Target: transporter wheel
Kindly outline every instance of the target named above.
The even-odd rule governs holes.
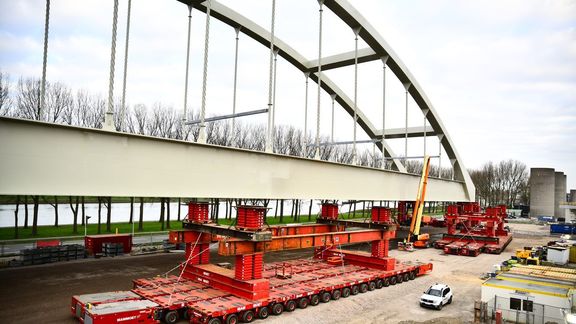
[[[405,273],[403,276],[403,281],[405,282],[410,280],[410,275],[409,273]]]
[[[329,292],[325,292],[321,293],[320,297],[320,301],[324,303],[325,303],[329,302],[332,296],[331,295]]]
[[[349,297],[351,293],[351,291],[349,287],[346,287],[342,289],[342,297],[345,298]]]
[[[411,272],[409,276],[410,276],[410,280],[414,280],[415,279],[417,274],[417,270],[416,270],[412,272]]]
[[[275,315],[280,315],[284,311],[284,307],[281,303],[277,303],[272,306],[272,314]]]
[[[342,294],[340,290],[337,289],[332,292],[331,297],[334,300],[339,300],[342,295]]]
[[[368,283],[368,290],[371,291],[375,290],[376,288],[376,283],[373,281],[372,281]]]
[[[168,324],[172,324],[177,323],[179,319],[179,315],[177,311],[173,310],[167,312],[164,317],[164,322]]]
[[[181,311],[181,315],[180,315],[182,319],[184,319],[188,321],[190,319],[190,315],[188,311],[189,311],[188,308],[183,308]]]
[[[310,300],[306,297],[303,297],[299,299],[298,303],[298,307],[302,309],[304,309],[310,304]]]
[[[289,300],[291,301],[286,302],[285,307],[285,311],[290,312],[294,311],[296,308],[296,302],[293,300]]]
[[[390,285],[395,285],[397,282],[397,278],[396,276],[392,276],[391,278],[390,276]]]
[[[320,299],[318,295],[312,295],[310,298],[310,305],[315,306],[319,304],[320,303]]]
[[[264,319],[268,317],[269,315],[269,311],[268,307],[261,307],[258,311],[258,317],[262,319]]]
[[[356,285],[355,285],[351,287],[351,294],[353,295],[357,295],[359,292],[359,287]]]
[[[377,289],[381,289],[383,286],[383,280],[381,279],[377,279],[375,283],[375,288]]]
[[[238,318],[237,314],[231,314],[227,316],[225,321],[226,323],[227,324],[237,324],[238,322]]]
[[[385,278],[381,281],[383,281],[383,285],[384,287],[388,287],[391,283],[389,278]]]
[[[209,324],[220,324],[223,322],[219,319],[221,318],[213,318],[209,320],[208,323]]]
[[[368,284],[364,283],[363,282],[360,286],[359,291],[360,293],[364,293],[368,291]]]
[[[400,274],[396,276],[396,279],[397,283],[402,283],[403,281],[403,276],[404,275]]]
[[[254,312],[251,310],[247,310],[243,312],[241,316],[242,322],[247,323],[249,323],[253,321],[255,317]]]

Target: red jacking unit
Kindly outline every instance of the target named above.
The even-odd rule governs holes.
[[[442,239],[434,242],[434,248],[441,249],[448,254],[471,256],[476,256],[483,252],[495,254],[500,254],[510,242],[513,236],[504,227],[504,221],[506,217],[506,206],[502,205],[495,207],[487,207],[483,213],[478,203],[474,202],[448,206],[444,216],[448,229],[448,233],[443,235]]]
[[[205,221],[207,217],[190,216],[183,222],[184,230],[170,232],[170,240],[174,243],[186,243],[186,260],[180,265],[181,273],[179,277],[173,276],[134,280],[134,289],[117,295],[101,297],[93,295],[74,296],[72,300],[72,314],[81,321],[95,324],[108,323],[110,318],[127,323],[154,323],[158,322],[175,323],[181,318],[187,318],[193,323],[208,323],[212,324],[250,322],[256,318],[264,319],[271,314],[279,315],[283,312],[312,306],[414,279],[432,270],[432,263],[404,263],[388,257],[389,239],[394,238],[396,225],[390,222],[390,209],[376,207],[372,212],[373,222],[360,222],[338,219],[338,206],[334,204],[324,204],[316,224],[287,225],[263,227],[265,211],[262,207],[238,206],[238,228],[216,225]],[[263,264],[264,252],[315,247],[313,258]],[[209,263],[209,245],[217,241],[219,254],[235,257],[235,268],[229,269]],[[342,245],[357,242],[371,242],[372,252],[343,251]],[[135,301],[142,302],[138,311],[127,307]],[[106,318],[100,317],[100,308],[111,308]],[[348,227],[362,229],[344,231]],[[126,305],[126,311],[117,305]]]

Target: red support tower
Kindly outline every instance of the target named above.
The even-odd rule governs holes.
[[[238,206],[237,211],[237,222],[236,227],[241,229],[250,230],[254,231],[263,229],[264,224],[264,220],[267,209],[265,207],[255,206]]]
[[[188,219],[193,222],[198,223],[205,223],[209,222],[209,203],[205,202],[189,202],[188,207]]]
[[[336,203],[323,203],[321,208],[321,212],[320,217],[326,219],[338,219],[339,212],[338,209],[338,204]]]

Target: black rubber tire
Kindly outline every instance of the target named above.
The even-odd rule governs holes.
[[[414,280],[415,279],[417,275],[417,271],[416,270],[410,273],[410,280]]]
[[[331,296],[332,300],[337,300],[341,298],[342,294],[342,292],[340,290],[336,289],[332,291]]]
[[[384,285],[384,283],[382,279],[377,279],[375,283],[376,285],[376,289],[381,289]]]
[[[213,318],[209,320],[208,323],[209,324],[222,324],[222,322],[220,318]]]
[[[374,281],[370,281],[368,284],[368,290],[371,291],[375,290],[376,288],[376,283]]]
[[[390,276],[390,285],[395,285],[397,282],[397,278],[396,276],[392,276],[391,278]]]
[[[442,310],[443,306],[443,305],[441,302],[438,307],[435,309],[440,310]]]
[[[179,315],[177,311],[176,310],[172,310],[167,312],[164,317],[164,322],[168,324],[173,324],[178,322],[179,320]]]
[[[400,274],[396,276],[396,279],[397,283],[402,283],[403,281],[403,276],[404,275]]]
[[[410,275],[409,273],[405,273],[403,276],[403,281],[406,282],[410,280]]]
[[[316,306],[320,303],[320,299],[318,295],[312,295],[310,298],[310,305],[315,306]]]
[[[236,314],[231,314],[227,316],[225,322],[227,324],[237,324],[238,322],[238,315]]]
[[[298,307],[302,309],[305,309],[310,304],[310,300],[306,297],[303,297],[298,300]]]
[[[359,292],[359,287],[356,285],[355,285],[351,287],[351,294],[353,295],[357,295]]]
[[[390,279],[388,278],[384,278],[383,281],[383,285],[384,287],[388,287],[391,283],[390,284]]]
[[[247,323],[248,323],[252,322],[255,318],[254,312],[251,310],[247,310],[243,312],[241,316],[242,322]]]
[[[368,284],[364,283],[362,283],[359,288],[359,292],[362,293],[364,293],[368,291]]]
[[[342,298],[346,298],[350,296],[351,292],[350,288],[348,287],[346,287],[342,289]]]
[[[452,300],[453,296],[451,296],[448,301],[447,303],[450,304],[452,303]]]
[[[190,315],[188,311],[188,308],[184,308],[180,311],[181,313],[181,318],[187,321],[189,321],[190,317]]]
[[[285,311],[290,312],[294,311],[296,308],[296,302],[294,300],[290,300],[286,302],[285,307]]]
[[[261,307],[258,311],[258,316],[260,319],[264,319],[268,317],[270,313],[268,307]]]
[[[330,292],[324,292],[320,294],[320,301],[324,303],[326,303],[330,301],[331,300],[331,296]]]
[[[273,315],[281,315],[284,310],[284,305],[280,303],[277,303],[273,305],[271,310]]]

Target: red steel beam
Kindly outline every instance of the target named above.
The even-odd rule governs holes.
[[[326,246],[337,246],[343,244],[366,242],[381,240],[388,240],[394,237],[394,232],[387,232],[379,230],[361,230],[359,231],[322,233],[298,235],[293,235],[273,237],[271,241],[261,242],[251,242],[234,239],[220,241],[218,253],[225,256],[244,254],[248,254],[258,252],[265,252],[308,248]]]

